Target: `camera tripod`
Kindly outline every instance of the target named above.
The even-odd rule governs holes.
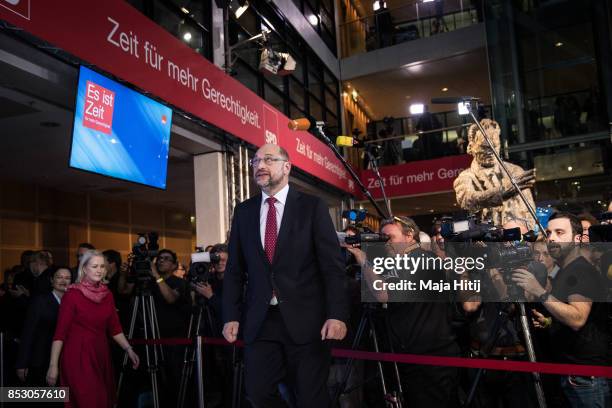
[[[509,321],[510,315],[509,307],[514,304],[519,312],[521,327],[528,357],[530,362],[535,362],[535,353],[524,302],[519,301],[511,303],[506,303],[502,307],[498,308],[497,316],[492,329],[493,334],[484,346],[481,355],[486,358],[495,346],[501,335],[503,326]],[[478,386],[485,369],[479,368],[477,371],[466,400],[462,407],[467,408],[472,404]],[[532,373],[539,408],[546,408],[546,403],[544,395],[543,388],[540,376],[537,371]]]
[[[160,334],[155,305],[152,295],[148,286],[151,282],[138,280],[137,285],[137,292],[132,302],[130,317],[130,326],[128,334],[128,340],[133,338],[137,317],[140,315],[143,326],[143,338],[146,342],[149,340],[156,340],[160,339]],[[159,361],[163,359],[163,351],[161,345],[144,343],[147,371],[149,371],[152,390],[154,408],[159,408],[159,396],[158,381]],[[125,370],[128,360],[128,355],[126,351],[123,360],[117,390],[117,402],[119,399]]]
[[[178,408],[183,408],[187,394],[189,382],[193,373],[193,369],[196,357],[195,338],[201,335],[202,322],[202,318],[206,319],[205,323],[207,332],[215,336],[216,332],[212,316],[210,310],[210,306],[206,300],[201,296],[196,296],[196,305],[192,310],[189,322],[188,331],[188,338],[193,340],[192,344],[186,347],[184,354],[184,359],[178,396]],[[198,388],[198,393],[203,395],[203,383],[199,381]],[[204,406],[203,397],[202,400],[202,407]]]
[[[379,353],[379,344],[374,321],[376,309],[376,306],[366,303],[363,307],[360,320],[355,337],[351,346],[351,350],[356,350],[360,344],[367,325],[369,327],[369,332],[373,342],[374,351]],[[394,376],[398,387],[398,391],[388,392],[387,385],[384,375],[382,361],[376,361],[377,369],[380,380],[386,407],[391,408],[401,408],[403,400],[403,393],[397,363],[393,361]],[[345,364],[345,370],[342,381],[336,390],[333,401],[332,406],[336,407],[342,394],[346,394],[357,388],[364,384],[358,384],[347,390],[346,388],[353,366],[354,358],[349,358]],[[391,348],[391,353],[393,351],[388,323],[385,319],[384,323],[389,339],[389,344]]]

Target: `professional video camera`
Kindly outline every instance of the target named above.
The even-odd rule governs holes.
[[[373,232],[370,228],[362,225],[362,224],[366,217],[367,213],[367,209],[352,209],[343,211],[342,217],[350,222],[352,227],[357,231],[355,235],[350,235],[346,232],[337,232],[338,240],[342,243],[349,245],[359,245],[365,242],[373,243],[374,242],[385,242],[389,240],[388,235]]]
[[[529,270],[543,287],[546,283],[547,273],[545,265],[534,261],[534,256],[531,244],[537,239],[537,235],[532,231],[522,235],[519,228],[504,229],[487,222],[482,222],[473,217],[464,220],[456,221],[449,217],[442,218],[441,233],[447,242],[445,246],[448,255],[452,257],[460,256],[464,257],[481,258],[485,260],[484,265],[486,270],[491,269],[496,269],[500,271],[508,290],[508,297],[515,300],[521,298],[522,291],[512,281],[513,270],[520,268]]]
[[[220,256],[218,253],[204,252],[201,247],[196,247],[196,252],[191,254],[191,264],[187,276],[188,281],[193,284],[209,282],[212,280],[211,265],[220,262]]]
[[[158,233],[154,232],[149,232],[147,233],[137,233],[138,237],[136,242],[133,246],[131,258],[130,272],[128,276],[128,282],[131,283],[149,281],[151,278],[150,272],[152,263],[154,258],[157,257],[159,249],[158,239],[159,239]]]

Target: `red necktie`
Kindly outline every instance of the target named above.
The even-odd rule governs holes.
[[[265,252],[267,256],[270,263],[272,263],[274,256],[275,248],[277,240],[277,227],[276,210],[274,204],[277,200],[273,197],[266,198],[269,207],[267,215],[265,232],[264,245]]]

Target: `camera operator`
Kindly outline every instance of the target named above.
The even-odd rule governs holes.
[[[391,335],[391,340],[397,352],[415,354],[445,356],[459,356],[460,352],[452,322],[453,306],[450,301],[439,300],[440,301],[418,302],[393,302],[388,304],[388,319]],[[403,364],[399,366],[404,395],[413,407],[449,407],[458,405],[458,370],[453,367],[422,366]],[[388,245],[396,252],[399,247],[401,253],[416,257],[433,257],[433,255],[421,249],[418,242],[419,228],[413,220],[406,216],[382,221],[380,232],[389,236]],[[384,276],[375,274],[367,261],[365,252],[357,248],[349,248],[361,265],[364,277],[371,288],[374,281]],[[426,270],[427,278],[438,281],[446,279],[445,272],[441,270]],[[388,302],[395,295],[384,290],[377,290],[374,294],[379,302]],[[399,277],[385,277],[387,282],[411,277],[403,276],[406,271],[402,270]],[[423,278],[425,272],[416,270],[415,275]]]
[[[556,361],[565,363],[578,364],[608,365],[607,356],[608,334],[606,324],[606,304],[593,301],[604,299],[602,279],[597,270],[582,256],[578,245],[581,241],[582,225],[577,217],[567,212],[557,212],[550,217],[546,231],[549,252],[561,268],[553,282],[552,291],[548,292],[526,270],[516,270],[512,279],[523,289],[537,298],[552,316],[551,332],[553,351]],[[561,377],[561,387],[572,407],[604,407],[608,389],[606,378],[584,377],[571,375]],[[547,326],[546,319],[542,314],[535,312],[534,326],[539,327]]]
[[[154,302],[158,325],[161,338],[184,338],[187,334],[187,326],[190,310],[190,301],[186,281],[173,275],[178,263],[176,254],[168,249],[163,249],[157,253],[157,257],[150,264],[149,274],[151,278],[146,284],[150,291]],[[183,361],[183,346],[166,346],[164,352],[165,361],[164,365],[167,376],[166,386],[162,388],[167,392],[161,401],[176,401],[177,392],[176,388],[180,381]],[[122,267],[118,285],[119,293],[132,294],[136,285],[135,279],[141,278],[130,276],[130,268]]]
[[[222,316],[222,307],[223,279],[228,257],[228,249],[226,244],[216,244],[210,249],[211,258],[219,257],[219,261],[211,263],[211,279],[207,282],[199,282],[194,285],[193,288],[197,293],[207,299],[214,312],[216,325],[220,325]],[[221,325],[215,328],[216,332],[221,334]]]

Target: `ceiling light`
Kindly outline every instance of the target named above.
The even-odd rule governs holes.
[[[309,15],[308,17],[308,21],[309,21],[311,25],[316,26],[318,25],[319,20],[317,16],[313,15]]]
[[[424,111],[424,105],[421,103],[414,103],[416,104],[411,104],[409,108],[411,114],[414,115],[422,114]]]
[[[247,9],[248,9],[249,5],[248,1],[244,1],[244,3],[240,2],[240,6],[235,12],[235,16],[238,20],[244,13]]]
[[[572,166],[568,166],[567,169],[569,172],[573,171],[573,167]]]
[[[181,7],[181,11],[185,14],[189,14],[189,10],[184,7]]]
[[[192,34],[188,31],[184,33],[183,38],[186,42],[189,42],[192,38]]]
[[[383,0],[375,0],[373,4],[373,11],[377,11],[381,9],[385,9],[387,6],[385,1]]]
[[[348,96],[348,94],[345,90],[344,92],[343,90],[342,95],[344,97]]]
[[[442,92],[446,92],[449,90],[447,89],[449,88],[445,87],[441,89]]]
[[[557,42],[555,45],[555,47],[559,47],[563,46],[563,43],[561,42]]]
[[[423,3],[427,3],[435,1],[436,0],[422,0]]]

